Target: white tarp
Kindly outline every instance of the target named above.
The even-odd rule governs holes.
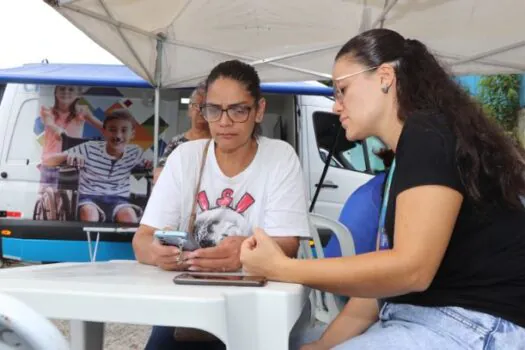
[[[423,41],[457,74],[479,74],[525,72],[525,0],[241,0],[44,0],[53,4],[59,12],[96,42],[141,76],[155,85],[166,87],[179,87],[193,85],[207,74],[214,65],[226,59],[236,58],[255,63],[263,81],[310,80],[329,75],[335,54],[342,44],[361,30],[381,26],[396,30],[405,36]],[[159,80],[155,74],[159,62],[161,66]],[[158,63],[157,52],[161,52]]]

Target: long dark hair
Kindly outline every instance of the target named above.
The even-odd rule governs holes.
[[[205,83],[207,93],[209,86],[219,78],[228,78],[236,81],[245,87],[248,92],[255,100],[255,107],[257,110],[259,101],[262,97],[260,81],[259,75],[253,66],[238,60],[232,60],[228,61],[222,62],[212,69],[212,70],[208,76]],[[256,137],[257,135],[261,134],[262,130],[260,124],[256,123],[252,132],[252,136]]]
[[[473,99],[452,77],[429,51],[424,44],[417,40],[406,39],[395,31],[384,29],[372,29],[353,38],[344,45],[336,56],[336,60],[343,58],[349,58],[363,65],[371,68],[389,62],[394,66],[397,81],[396,85],[399,117],[402,121],[414,111],[433,110],[442,113],[452,126],[457,139],[456,148],[456,157],[462,182],[470,198],[475,202],[480,203],[483,195],[480,183],[492,185],[491,194],[500,198],[504,205],[513,208],[522,208],[519,196],[525,194],[525,151],[504,133],[502,128],[485,116],[480,104]]]

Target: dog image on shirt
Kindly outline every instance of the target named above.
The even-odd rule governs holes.
[[[221,240],[229,236],[244,236],[248,235],[251,229],[248,225],[246,220],[242,214],[256,202],[250,194],[245,193],[234,208],[232,207],[233,201],[233,190],[229,189],[223,190],[221,198],[216,201],[217,207],[211,208],[205,191],[199,193],[197,199],[201,211],[197,216],[194,227],[194,237],[201,247],[213,247],[220,243]]]

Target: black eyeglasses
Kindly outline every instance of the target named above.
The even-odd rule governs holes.
[[[215,122],[221,119],[223,112],[225,112],[232,122],[237,123],[243,123],[247,121],[249,117],[251,110],[255,107],[244,105],[234,105],[224,109],[220,106],[211,104],[206,104],[201,106],[201,113],[205,119],[209,122]]]

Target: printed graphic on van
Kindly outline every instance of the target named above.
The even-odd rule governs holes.
[[[33,220],[52,220],[135,224],[140,221],[151,187],[151,177],[153,153],[153,121],[152,110],[141,103],[127,98],[117,89],[82,88],[74,86],[57,86],[52,88],[52,94],[40,94],[38,114],[35,118],[34,131],[41,148],[41,159],[37,166],[40,172],[40,184],[33,214]],[[164,129],[168,126],[163,122]]]

